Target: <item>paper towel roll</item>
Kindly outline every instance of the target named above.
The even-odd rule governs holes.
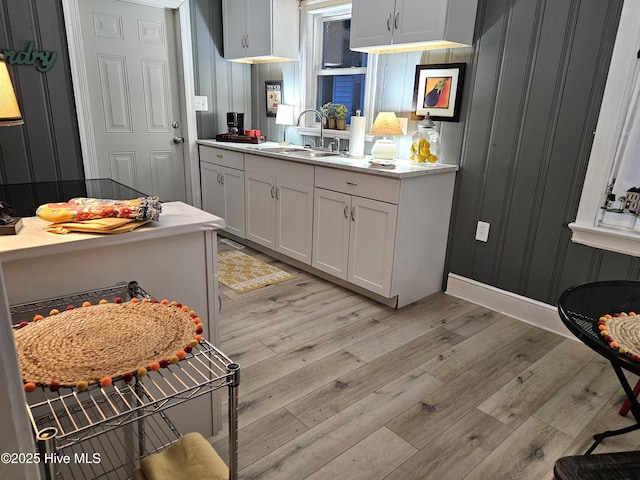
[[[366,117],[358,116],[351,116],[349,152],[350,156],[357,157],[364,157],[365,128]]]

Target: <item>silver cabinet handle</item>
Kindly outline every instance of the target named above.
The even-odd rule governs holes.
[[[351,210],[351,220],[355,222],[355,207],[352,207]]]
[[[346,205],[344,207],[344,213],[343,211],[345,218],[347,218],[348,220],[349,216],[348,215],[349,207],[350,206]]]
[[[353,186],[357,186],[358,184],[354,182],[346,181],[345,183],[348,185]]]
[[[221,179],[220,183],[223,184],[224,184],[224,176],[221,172],[220,177],[220,181]]]
[[[399,15],[400,11],[397,11],[395,15],[394,22],[394,27],[397,31],[398,27],[398,23]]]
[[[275,198],[279,200],[280,198],[280,187],[276,187],[275,194]]]
[[[223,155],[218,153],[216,155],[217,158],[223,158]]]
[[[275,198],[275,186],[271,186],[271,197],[274,198]]]
[[[388,31],[391,31],[391,26],[390,22],[391,20],[392,14],[390,13],[387,18],[386,23]]]

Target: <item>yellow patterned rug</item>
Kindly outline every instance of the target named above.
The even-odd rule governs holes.
[[[238,293],[243,293],[260,288],[264,286],[285,281],[296,277],[290,274],[261,260],[255,258],[236,250],[218,252],[218,281],[237,292]]]

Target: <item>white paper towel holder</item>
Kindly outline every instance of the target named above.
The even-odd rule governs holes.
[[[365,118],[360,116],[360,110],[356,110],[356,115],[352,117],[351,125],[349,149],[348,157],[351,158],[361,159],[366,158],[364,152]],[[354,118],[361,119],[357,127],[354,124]]]

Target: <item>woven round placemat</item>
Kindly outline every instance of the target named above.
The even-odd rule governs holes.
[[[116,378],[127,372],[135,373],[138,369],[175,355],[194,339],[198,326],[190,314],[175,306],[148,302],[133,303],[111,303],[74,308],[31,323],[14,332],[20,366],[24,382],[32,382],[43,385],[50,385],[54,380],[61,386],[76,386],[78,382],[97,383],[106,378]]]
[[[640,317],[632,312],[628,314],[624,313],[603,316],[599,320],[599,327],[602,337],[612,348],[616,349],[621,353],[629,356],[636,361],[640,361]]]

